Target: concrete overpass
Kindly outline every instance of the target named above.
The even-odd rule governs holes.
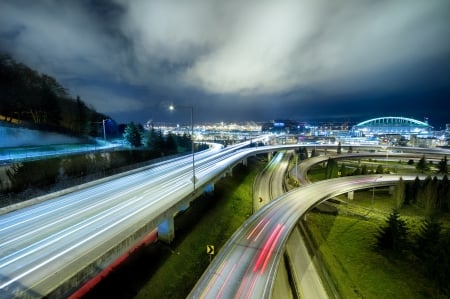
[[[257,154],[273,152],[282,149],[294,149],[306,146],[302,144],[241,149],[246,143],[220,150],[216,149],[196,154],[196,190],[192,189],[191,157],[182,158],[148,167],[119,176],[75,188],[37,199],[19,206],[9,207],[2,212],[11,212],[0,216],[0,297],[39,298],[45,296],[49,298],[59,298],[68,296],[84,283],[127,254],[157,229],[160,239],[171,242],[175,236],[174,232],[173,219],[176,214],[187,208],[193,200],[204,192],[208,192],[214,189],[214,184],[224,176],[232,173],[233,166],[246,162],[247,157]],[[311,146],[318,148],[336,148],[335,145]]]

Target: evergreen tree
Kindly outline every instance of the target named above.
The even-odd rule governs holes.
[[[166,137],[165,142],[165,152],[170,155],[175,154],[179,151],[177,151],[177,146],[174,135],[170,132],[169,133]]]
[[[364,164],[361,168],[361,174],[363,175],[367,175],[368,173],[368,168],[366,164]]]
[[[376,174],[383,174],[383,166],[380,164],[379,164],[376,169]]]
[[[422,173],[423,173],[427,170],[429,169],[428,165],[427,165],[425,156],[424,154],[418,162],[416,166],[416,169]]]
[[[361,169],[359,167],[355,167],[357,168],[353,171],[352,175],[360,175],[361,173]]]
[[[337,148],[337,154],[341,154],[342,150],[341,142],[339,142]]]
[[[341,177],[347,176],[346,166],[343,162],[343,164],[342,165],[341,163],[340,172]]]
[[[441,212],[445,213],[450,212],[450,183],[446,174],[439,183],[438,194],[439,208]]]
[[[425,214],[429,217],[434,217],[437,212],[438,192],[438,186],[439,182],[435,176],[432,180],[430,177],[430,181],[424,186],[425,190]]]
[[[438,172],[443,174],[447,174],[448,173],[447,156],[446,156],[439,162],[438,167]]]
[[[314,147],[311,151],[311,157],[314,157],[319,156],[319,155]]]
[[[421,188],[421,184],[422,185],[420,180],[417,176],[414,181],[410,186],[410,188],[408,192],[409,199],[408,201],[412,203],[417,203],[419,195],[419,192]]]
[[[442,228],[440,223],[436,220],[437,219],[433,217],[428,219],[425,219],[419,230],[419,232],[415,239],[415,252],[416,256],[424,262],[436,255],[440,239],[441,233]]]
[[[449,248],[450,244],[449,233],[443,234],[441,225],[436,218],[431,218],[425,220],[421,226],[418,234],[415,238],[415,254],[423,266],[426,274],[430,280],[437,284],[438,288],[449,294],[450,290],[449,288],[448,279],[450,276],[450,269]]]
[[[408,230],[406,226],[406,222],[401,218],[397,210],[394,208],[386,221],[386,226],[380,228],[376,237],[376,241],[375,248],[380,251],[392,254],[397,256],[403,253],[407,249],[409,245],[408,238]]]
[[[405,201],[405,184],[401,176],[396,186],[394,194],[394,201],[395,209],[400,209],[403,205]]]
[[[135,147],[137,147],[141,146],[141,135],[138,128],[134,123],[135,122],[130,122],[132,123],[128,124],[123,135],[124,139],[131,145]]]
[[[353,147],[350,145],[348,148],[348,153],[353,153]]]
[[[338,177],[338,164],[335,159],[329,158],[327,162],[327,166],[325,170],[326,172],[326,177],[327,179],[334,178]]]

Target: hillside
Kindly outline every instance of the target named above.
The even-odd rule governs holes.
[[[71,96],[65,87],[52,77],[38,72],[21,63],[15,61],[12,57],[0,53],[0,120],[12,124],[17,124],[32,129],[49,131],[78,136],[97,136],[101,135],[101,124],[104,119],[111,119],[109,116],[96,112],[94,108],[89,106],[78,96],[75,98]]]

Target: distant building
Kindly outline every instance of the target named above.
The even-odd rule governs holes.
[[[420,137],[427,137],[432,135],[433,127],[429,125],[427,118],[424,122],[409,118],[401,117],[381,117],[368,120],[355,125],[352,129],[355,134],[361,136],[387,135],[398,134],[396,135],[410,136],[412,135]]]
[[[303,133],[305,130],[305,123],[296,121],[288,120],[274,120],[270,122],[268,122],[263,124],[261,130],[263,132],[268,132],[278,134],[296,134]]]

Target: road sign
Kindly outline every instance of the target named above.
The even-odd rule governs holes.
[[[212,245],[208,245],[207,244],[206,249],[207,254],[212,255],[214,255],[214,246]]]

